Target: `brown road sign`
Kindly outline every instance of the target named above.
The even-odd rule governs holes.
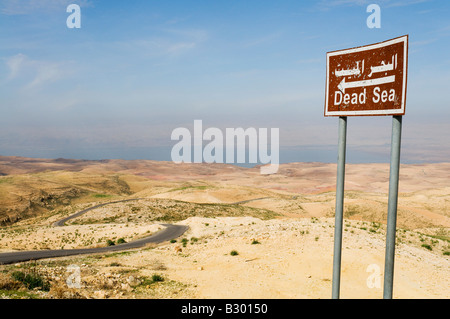
[[[407,71],[408,35],[378,43],[360,47],[330,52],[327,53],[327,76],[326,87],[325,116],[347,116],[370,115],[405,115]]]

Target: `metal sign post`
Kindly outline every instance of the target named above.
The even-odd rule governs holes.
[[[340,294],[340,283],[342,240],[345,164],[347,116],[374,116],[389,115],[393,116],[389,190],[387,230],[385,265],[384,292],[384,298],[392,298],[394,263],[399,172],[402,116],[405,114],[408,54],[408,35],[365,46],[330,52],[327,53],[327,69],[325,103],[324,116],[339,116],[339,136],[335,215],[335,230],[333,264],[332,299],[338,299]]]
[[[402,121],[402,116],[393,116],[391,143],[390,177],[389,182],[388,213],[387,220],[386,248],[385,255],[385,267],[384,284],[383,299],[391,299],[393,292],[393,282],[394,268],[395,250],[396,228],[397,211],[399,172],[400,164],[401,135]]]
[[[332,296],[333,299],[338,299],[340,291],[341,256],[342,246],[343,211],[344,193],[345,168],[346,146],[347,124],[347,117],[339,117],[339,124],[338,151],[337,172],[336,196],[335,213],[335,227],[333,267]]]

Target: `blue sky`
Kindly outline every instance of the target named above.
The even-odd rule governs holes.
[[[379,42],[407,34],[410,40],[406,115],[403,121],[402,162],[447,161],[450,155],[450,2],[443,0],[393,0],[375,1],[353,0],[309,1],[189,1],[21,0],[2,0],[0,7],[0,154],[50,158],[56,157],[98,159],[109,158],[170,160],[170,151],[175,142],[170,139],[171,131],[178,127],[191,128],[195,119],[202,119],[204,127],[231,127],[280,128],[280,162],[314,161],[335,162],[337,150],[337,118],[323,118],[326,62],[326,52]],[[348,162],[388,162],[392,117],[350,117],[348,124]],[[66,8],[71,2],[81,6],[81,29],[68,29]],[[381,29],[368,29],[366,7],[373,2],[381,7]]]

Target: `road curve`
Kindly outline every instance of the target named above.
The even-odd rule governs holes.
[[[118,251],[139,248],[151,243],[159,243],[173,239],[180,236],[187,231],[188,227],[189,226],[168,224],[160,224],[166,228],[150,236],[126,243],[111,246],[95,248],[65,249],[57,250],[23,251],[10,252],[4,253],[0,253],[0,264],[8,264],[33,260],[48,258],[62,257],[67,256],[85,254],[100,253]],[[135,199],[122,200],[99,204],[76,213],[54,223],[53,226],[63,226],[66,221],[79,216],[90,210],[110,204],[114,203],[123,202],[134,200],[139,200],[139,198]]]
[[[132,199],[128,199],[115,201],[103,203],[96,205],[78,212],[60,220],[54,223],[53,226],[57,227],[64,226],[65,222],[66,222],[71,219],[75,218],[91,210],[107,205],[115,203],[125,202],[129,201],[140,200],[144,198],[134,198]]]

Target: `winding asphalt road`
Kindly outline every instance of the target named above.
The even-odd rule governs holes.
[[[85,254],[100,253],[118,251],[139,248],[144,246],[149,243],[159,243],[173,239],[180,236],[187,231],[188,227],[189,226],[168,224],[160,224],[166,228],[150,236],[130,242],[111,246],[95,248],[91,248],[51,250],[29,251],[21,251],[4,253],[0,253],[0,264],[7,264],[27,261],[48,258],[62,257],[67,256]],[[54,223],[53,226],[58,227],[64,226],[64,223],[70,219],[77,217],[91,210],[110,204],[135,200],[139,200],[140,198],[133,199],[122,200],[99,204],[76,213]]]

